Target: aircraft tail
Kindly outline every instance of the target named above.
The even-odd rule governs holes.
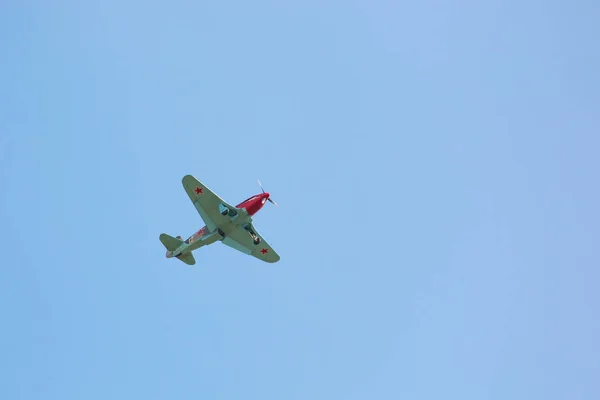
[[[167,257],[169,257],[169,253],[174,251],[178,249],[184,242],[180,236],[176,238],[164,233],[159,236],[160,240],[167,250]],[[191,252],[187,252],[189,253],[182,254],[176,257],[183,262],[189,265],[195,265],[195,260]]]
[[[191,252],[187,252],[189,253],[186,253],[177,257],[180,260],[185,263],[189,265],[194,265],[196,262],[194,257]]]
[[[164,233],[162,234],[161,234],[159,238],[162,243],[168,251],[173,251],[177,249],[184,242],[180,238],[176,238],[171,236]]]

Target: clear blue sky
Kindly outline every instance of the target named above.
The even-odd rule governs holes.
[[[0,399],[208,399],[315,400],[400,399],[600,399],[599,191],[600,101],[600,6],[597,1],[467,1],[455,2],[329,1],[130,2],[5,1],[0,6],[0,265]],[[196,251],[196,267],[165,259],[159,233],[188,236],[203,225],[180,184],[184,174],[192,174],[233,204],[259,192],[257,177],[281,207],[266,206],[254,219],[258,230],[280,253],[282,260],[271,266],[219,244]]]

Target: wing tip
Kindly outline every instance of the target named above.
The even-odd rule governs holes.
[[[195,180],[197,179],[192,175],[190,174],[186,174],[182,179],[182,182],[185,186],[186,181]]]
[[[268,263],[277,263],[281,259],[279,255],[277,254],[275,254],[270,257],[262,259]]]

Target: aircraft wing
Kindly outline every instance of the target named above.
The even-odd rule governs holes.
[[[231,247],[246,254],[253,256],[263,261],[270,263],[274,263],[280,260],[280,256],[276,252],[256,230],[253,225],[251,227],[254,232],[261,240],[259,244],[255,245],[251,236],[244,228],[238,227],[226,235],[222,242]]]
[[[222,208],[223,206],[232,210],[236,210],[236,208],[228,204],[207,187],[191,175],[187,175],[182,178],[182,183],[187,194],[198,212],[211,232],[214,231],[219,225],[230,221],[230,217],[221,214]]]

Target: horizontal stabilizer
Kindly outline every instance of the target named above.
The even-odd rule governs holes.
[[[164,233],[159,236],[160,240],[165,247],[168,251],[173,251],[177,249],[183,242],[183,240],[178,239]]]
[[[191,252],[187,252],[189,253],[186,253],[177,257],[180,260],[185,263],[189,265],[194,265],[196,262],[194,257]]]
[[[170,252],[177,250],[184,242],[180,236],[176,237],[176,238],[169,235],[163,233],[158,237],[167,250],[167,257],[169,257]],[[185,254],[181,254],[176,257],[183,262],[189,265],[194,265],[196,262],[191,252],[186,252]]]

